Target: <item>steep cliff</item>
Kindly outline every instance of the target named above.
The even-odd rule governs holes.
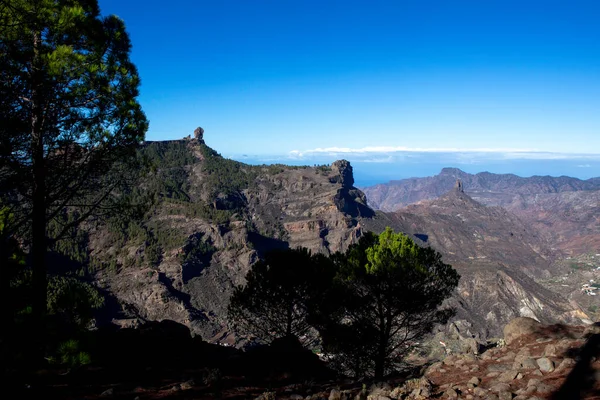
[[[228,333],[226,313],[229,298],[234,286],[242,283],[250,266],[269,250],[300,246],[326,254],[344,250],[361,236],[360,220],[375,214],[367,207],[364,194],[353,186],[352,166],[346,161],[336,161],[333,165],[316,167],[252,166],[225,159],[204,144],[201,131],[197,131],[195,139],[166,142],[148,142],[141,150],[150,160],[151,168],[140,184],[141,197],[154,199],[152,205],[138,222],[102,226],[92,233],[89,246],[97,265],[105,265],[96,274],[99,284],[118,299],[123,308],[116,322],[123,325],[134,324],[140,319],[154,320],[171,319],[185,324],[206,339],[215,341],[224,340]]]
[[[553,274],[548,268],[552,256],[536,233],[514,215],[499,207],[486,207],[473,200],[458,187],[436,200],[415,205],[396,213],[376,213],[367,205],[364,193],[355,188],[351,164],[343,160],[334,162],[331,166],[295,167],[281,165],[253,166],[225,159],[205,144],[202,131],[196,131],[194,139],[145,143],[139,153],[148,160],[149,167],[129,197],[143,205],[142,215],[135,218],[114,218],[89,230],[89,246],[96,282],[116,299],[119,307],[110,314],[116,323],[126,326],[145,320],[171,319],[186,325],[195,333],[210,341],[233,343],[226,312],[230,295],[235,285],[242,284],[250,266],[271,249],[301,246],[325,254],[342,251],[359,239],[365,229],[378,232],[389,226],[412,235],[424,245],[431,245],[443,254],[446,261],[456,267],[462,275],[459,290],[450,302],[458,311],[457,318],[468,320],[482,336],[497,335],[497,328],[515,316],[531,316],[546,322],[560,321],[579,322],[585,317],[574,304],[538,285],[534,280]]]

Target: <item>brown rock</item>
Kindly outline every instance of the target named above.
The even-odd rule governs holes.
[[[498,377],[498,381],[503,382],[509,382],[513,381],[516,377],[518,373],[519,372],[514,370],[510,370],[505,372],[504,372]]]
[[[180,384],[181,391],[182,390],[191,390],[195,384],[194,380],[189,380]]]
[[[478,386],[480,384],[481,380],[477,377],[473,377],[467,382],[476,386]]]
[[[543,354],[544,357],[556,357],[558,356],[558,352],[557,347],[553,344],[548,344],[545,348]]]
[[[509,385],[506,383],[497,383],[490,387],[490,390],[495,393],[505,392],[510,391],[510,385]]]
[[[488,364],[487,370],[491,372],[503,372],[511,369],[511,366],[506,364],[490,364],[489,366]]]
[[[515,340],[521,336],[538,332],[542,325],[537,321],[531,318],[524,317],[520,317],[514,319],[507,324],[504,329],[504,338],[507,345],[509,345]]]
[[[513,397],[512,393],[509,391],[506,391],[498,393],[498,396],[499,400],[511,400]]]
[[[518,365],[522,363],[525,359],[531,358],[531,353],[529,348],[528,347],[524,347],[519,351],[515,357],[514,361],[514,365]],[[517,369],[519,368],[515,368],[513,369]]]
[[[331,390],[331,391],[328,398],[330,400],[341,400],[341,391],[335,388]]]
[[[382,382],[384,383],[379,383],[373,384],[370,388],[369,392],[369,396],[373,396],[373,399],[377,399],[377,396],[389,396],[391,392],[391,387],[388,383]]]
[[[432,364],[431,364],[427,369],[424,375],[426,375],[424,376],[430,375],[436,372],[441,368],[442,364],[442,362],[437,362]]]
[[[509,352],[503,356],[499,358],[498,359],[499,362],[507,362],[512,361],[515,359],[516,355],[513,351]]]
[[[538,376],[543,376],[543,373],[538,369],[535,370],[530,374]]]
[[[536,392],[537,388],[536,389],[536,385],[532,385],[524,388],[518,389],[515,393],[515,394],[527,397]]]
[[[404,386],[394,388],[390,394],[390,397],[394,399],[398,399],[406,395],[407,391]]]
[[[553,361],[545,357],[543,357],[536,360],[537,365],[538,364],[540,371],[548,373],[554,371],[554,365]]]
[[[457,361],[456,357],[453,355],[447,355],[449,356],[445,357],[443,361],[441,362],[445,365],[449,366],[453,366],[455,362],[456,361]]]
[[[530,379],[527,384],[527,387],[534,386],[540,384],[541,381],[538,379],[532,378],[534,379]]]
[[[536,369],[538,368],[537,364],[533,358],[529,357],[528,357],[518,362],[514,361],[516,362],[512,365],[514,369],[531,370]]]
[[[562,371],[568,369],[569,369],[575,365],[576,363],[576,361],[574,359],[570,358],[564,358],[556,368],[555,370],[558,371]]]

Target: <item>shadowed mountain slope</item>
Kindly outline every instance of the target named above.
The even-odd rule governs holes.
[[[458,308],[458,317],[469,321],[482,336],[497,334],[497,328],[514,316],[527,315],[546,321],[580,322],[586,316],[563,298],[540,287],[532,278],[548,276],[551,257],[539,236],[518,218],[501,208],[482,206],[460,190],[454,190],[437,200],[416,205],[395,213],[376,213],[366,205],[366,196],[353,186],[352,166],[344,160],[334,162],[331,166],[295,167],[280,165],[252,166],[223,158],[199,139],[146,143],[140,150],[141,155],[149,159],[151,166],[130,196],[146,206],[141,217],[133,220],[115,218],[107,223],[90,228],[88,246],[94,278],[99,286],[113,295],[120,304],[112,312],[113,321],[122,326],[134,326],[148,320],[173,320],[188,326],[193,333],[213,342],[234,343],[226,312],[233,287],[242,283],[249,268],[269,250],[300,246],[326,254],[345,250],[361,236],[364,230],[382,231],[386,226],[411,234],[425,245],[431,245],[443,254],[446,261],[456,267],[462,275],[459,294],[450,302]]]

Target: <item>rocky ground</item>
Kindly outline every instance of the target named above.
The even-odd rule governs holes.
[[[273,399],[308,400],[391,400],[457,399],[524,400],[547,399],[600,399],[600,325],[588,326],[543,325],[530,318],[517,318],[504,327],[504,338],[484,352],[449,353],[440,361],[413,366],[410,373],[379,383],[331,380],[317,382],[280,373],[261,383],[252,382],[243,376],[232,374],[221,375],[217,369],[171,371],[159,376],[149,369],[144,379],[132,380],[125,374],[108,378],[100,370],[90,370],[69,385],[57,381],[57,376],[44,393],[53,398],[76,399],[205,399],[216,398],[269,400]],[[104,375],[104,380],[97,380]]]
[[[505,329],[505,341],[503,346],[490,349],[480,355],[469,354],[449,355],[443,361],[433,364],[427,369],[425,376],[431,384],[431,397],[475,399],[549,399],[600,398],[600,363],[597,359],[599,334],[593,334],[594,330],[581,327],[568,327],[559,325],[542,326],[529,319],[520,318],[511,322]]]

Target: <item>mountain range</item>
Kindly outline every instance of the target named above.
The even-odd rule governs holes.
[[[87,246],[90,252],[93,280],[114,300],[106,318],[122,326],[134,326],[144,321],[170,319],[184,324],[208,341],[235,344],[237,340],[229,325],[226,312],[229,299],[235,285],[242,284],[251,265],[272,249],[302,246],[326,254],[343,251],[366,231],[380,232],[387,226],[410,235],[422,245],[434,247],[462,276],[457,292],[449,302],[457,311],[453,325],[461,327],[463,336],[480,340],[501,334],[500,327],[516,316],[529,316],[544,322],[582,323],[590,318],[568,292],[559,293],[543,283],[569,271],[556,262],[569,251],[579,256],[581,249],[598,249],[600,235],[597,220],[584,217],[597,215],[599,179],[584,181],[571,178],[523,178],[485,173],[470,175],[458,170],[445,169],[436,177],[405,180],[358,190],[354,185],[352,165],[342,159],[329,166],[295,167],[282,165],[252,166],[223,158],[200,138],[165,142],[146,142],[139,151],[151,160],[153,165],[141,179],[136,194],[154,199],[141,218],[134,222],[115,221],[89,225]],[[550,232],[541,228],[545,223],[557,227]]]

